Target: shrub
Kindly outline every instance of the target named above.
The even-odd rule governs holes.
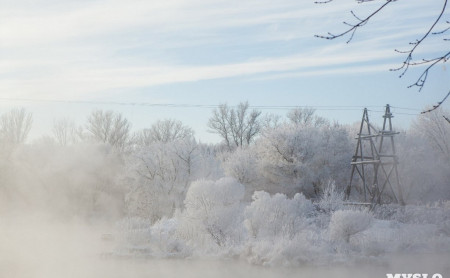
[[[217,245],[222,246],[227,242],[239,239],[240,230],[238,227],[241,223],[241,201],[244,196],[244,186],[238,182],[233,178],[226,177],[216,181],[208,180],[200,180],[193,182],[190,186],[186,195],[185,204],[185,210],[182,216],[193,225],[187,225],[195,229],[199,235],[208,235]]]
[[[293,199],[288,199],[286,195],[278,193],[272,196],[268,193],[263,191],[256,191],[253,196],[253,202],[245,209],[245,225],[250,235],[256,238],[261,238],[279,236],[291,238],[301,229],[302,225],[304,225],[306,216],[313,211],[313,204],[301,194],[296,194]]]
[[[348,244],[350,240],[350,237],[364,231],[369,228],[373,220],[373,215],[367,211],[349,210],[340,210],[333,213],[331,219],[329,227],[330,238],[335,241],[344,241]]]

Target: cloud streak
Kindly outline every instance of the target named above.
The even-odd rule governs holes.
[[[167,84],[227,78],[246,77],[254,79],[269,78],[279,78],[380,71],[396,56],[392,49],[392,40],[407,39],[418,32],[413,29],[397,34],[386,34],[383,29],[376,28],[376,34],[348,46],[340,43],[332,44],[313,38],[313,34],[330,27],[322,22],[336,23],[352,5],[331,5],[325,8],[309,3],[288,0],[272,1],[267,0],[253,1],[183,1],[179,0],[161,1],[135,1],[131,3],[120,1],[67,1],[62,2],[41,1],[33,6],[26,6],[15,3],[0,3],[3,8],[0,12],[0,51],[5,54],[0,65],[0,95],[4,97],[16,96],[67,99],[81,99],[107,95],[108,91],[120,88],[138,88]],[[192,52],[197,47],[205,50],[195,63],[189,60]],[[297,44],[286,52],[277,49],[282,45]],[[232,61],[220,57],[223,53],[233,57]],[[231,51],[222,49],[235,49],[236,55]]]

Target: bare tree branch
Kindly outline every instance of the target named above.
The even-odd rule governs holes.
[[[450,123],[450,119],[445,116],[443,116],[444,119],[449,123]]]
[[[429,113],[430,112],[434,110],[435,110],[440,107],[443,102],[450,96],[450,90],[449,92],[440,102],[439,101],[437,105],[433,105],[433,107],[432,108],[421,112],[421,114]],[[445,116],[444,117],[445,119]],[[446,119],[447,121],[447,118]]]
[[[450,28],[450,26],[440,31],[433,31],[442,18],[447,7],[448,0],[443,0],[443,5],[435,19],[425,33],[417,40],[409,43],[412,46],[409,50],[403,51],[395,49],[396,52],[402,54],[406,54],[406,57],[400,66],[397,68],[390,69],[390,71],[401,71],[400,78],[403,77],[410,67],[415,66],[422,66],[427,65],[427,66],[422,73],[414,83],[408,86],[408,88],[414,87],[418,87],[419,92],[422,90],[427,80],[430,70],[438,64],[447,62],[450,58],[450,51],[446,52],[442,55],[429,59],[414,60],[413,56],[419,46],[431,35],[441,35],[446,33]],[[358,17],[352,10],[351,12],[352,16],[358,21],[354,24],[344,22],[349,28],[343,32],[336,34],[329,33],[325,36],[321,35],[315,35],[315,37],[322,38],[330,40],[349,35],[348,43],[352,40],[357,29],[367,24],[370,19],[382,11],[389,4],[399,0],[386,0],[386,2],[367,16],[368,17],[362,18]],[[447,99],[448,95],[435,107],[436,107],[421,113],[426,113],[434,110]],[[314,2],[318,4],[326,4],[334,0],[326,0],[328,1]],[[359,0],[358,3],[370,2],[375,0]],[[450,40],[447,38],[443,38],[444,42]],[[450,24],[450,22],[446,20],[446,24]]]
[[[440,57],[435,58],[430,60],[425,60],[425,59],[421,62],[413,62],[413,58],[412,56],[414,52],[417,48],[432,32],[432,31],[440,20],[442,16],[445,11],[448,0],[444,0],[444,4],[441,11],[436,19],[423,36],[419,39],[414,42],[410,42],[409,44],[414,46],[409,50],[405,51],[401,51],[397,49],[395,49],[396,52],[404,54],[407,54],[407,56],[403,63],[401,67],[390,70],[394,71],[403,70],[403,71],[400,75],[401,78],[406,72],[409,68],[409,66],[420,65],[426,63],[432,63],[421,75],[416,83],[409,87],[415,86],[419,86],[419,92],[423,87],[425,81],[428,74],[429,69],[439,62],[442,61],[446,61],[450,52]]]
[[[321,35],[315,35],[315,37],[331,40],[341,37],[342,37],[350,33],[350,38],[347,40],[347,44],[348,43],[352,40],[357,29],[363,26],[368,23],[371,18],[377,14],[389,4],[396,1],[397,0],[389,0],[373,12],[368,16],[364,18],[357,17],[356,14],[352,11],[351,10],[351,14],[359,21],[355,24],[348,23],[344,21],[343,24],[350,26],[350,28],[343,32],[335,35],[329,32],[327,36]],[[331,2],[333,0],[331,0],[320,3],[322,4]],[[358,1],[361,2],[368,2],[366,1]]]

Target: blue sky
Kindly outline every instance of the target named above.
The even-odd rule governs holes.
[[[350,9],[362,16],[379,5],[380,0],[358,5],[355,1],[335,1],[325,5],[316,5],[313,0],[243,1],[228,0],[156,1],[74,1],[68,0],[0,1],[0,113],[17,106],[25,107],[34,114],[33,132],[35,136],[49,133],[52,118],[68,117],[82,123],[92,109],[110,109],[123,113],[138,129],[150,126],[155,120],[163,118],[176,118],[193,127],[201,141],[218,141],[216,136],[207,132],[206,124],[212,110],[206,108],[174,108],[137,105],[108,105],[103,102],[205,105],[215,105],[226,102],[231,105],[248,100],[252,106],[311,106],[317,108],[318,114],[343,123],[351,123],[360,120],[363,107],[367,106],[374,111],[373,117],[379,117],[382,106],[388,103],[395,107],[394,112],[399,125],[406,127],[416,117],[399,113],[418,114],[419,110],[442,99],[450,87],[450,75],[446,65],[440,65],[433,70],[422,92],[406,88],[420,75],[420,69],[411,70],[401,79],[388,69],[401,65],[404,56],[395,52],[395,48],[407,50],[409,42],[420,37],[440,10],[443,1],[433,0],[421,1],[415,0],[395,2],[356,34],[352,42],[346,45],[346,38],[330,41],[314,38],[315,34],[337,33],[346,27],[340,22],[352,20]],[[432,38],[417,50],[417,58],[426,58],[443,48],[445,43],[437,38]],[[264,109],[269,113],[286,114],[286,110],[280,109],[274,110]],[[93,104],[72,102],[92,100]],[[450,19],[447,11],[443,20]]]

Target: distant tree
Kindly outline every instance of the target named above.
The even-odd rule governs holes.
[[[264,130],[268,130],[273,129],[280,126],[283,123],[281,115],[269,113],[271,114],[266,114],[262,117],[261,122],[261,129]]]
[[[326,119],[319,116],[315,115],[315,109],[309,108],[296,108],[288,112],[287,117],[290,121],[292,123],[296,125],[309,126],[321,126],[327,124],[327,120]]]
[[[32,114],[25,111],[22,107],[21,109],[13,109],[0,117],[0,129],[1,139],[8,143],[13,144],[20,144],[24,143],[30,131],[32,124]]]
[[[450,111],[447,111],[441,108],[439,108],[431,112],[421,115],[420,115],[413,125],[413,130],[428,140],[437,153],[443,156],[446,160],[450,161],[450,126],[447,121],[446,118],[450,117]]]
[[[138,145],[143,146],[148,146],[155,142],[160,142],[164,143],[192,138],[194,135],[194,131],[189,127],[183,124],[181,121],[173,119],[167,119],[163,120],[159,120],[150,127],[151,128],[141,130],[134,135],[134,140]]]
[[[450,176],[450,158],[441,148],[445,150],[445,141],[449,142],[450,136],[445,137],[441,137],[444,133],[436,137],[437,141],[430,139],[430,136],[437,136],[433,133],[426,130],[436,128],[433,123],[429,123],[418,119],[407,132],[401,133],[396,137],[396,148],[398,155],[398,169],[401,180],[404,200],[407,204],[422,203],[431,203],[440,200],[450,200],[450,190],[449,186]],[[425,115],[420,115],[419,118],[432,116],[438,118],[436,120],[445,121],[442,117],[433,114],[440,111],[434,111]],[[450,125],[444,122],[440,122],[442,128]],[[442,144],[440,149],[437,145]]]
[[[86,128],[94,140],[100,142],[109,144],[115,148],[121,150],[125,148],[128,142],[130,137],[130,133],[131,123],[119,113],[111,111],[96,110],[91,113],[87,121]]]
[[[447,4],[448,0],[442,0],[442,5],[436,13],[435,18],[430,23],[424,34],[414,41],[409,43],[409,48],[405,50],[401,50],[395,49],[395,51],[406,56],[399,67],[391,69],[391,71],[400,71],[400,78],[407,72],[410,67],[422,67],[424,69],[416,81],[408,87],[418,87],[420,92],[424,86],[427,80],[428,75],[431,69],[440,63],[444,63],[448,61],[450,57],[450,52],[447,45],[443,44],[441,49],[437,49],[435,53],[439,53],[434,56],[417,59],[414,54],[420,54],[421,52],[417,50],[429,36],[441,36],[443,41],[448,41],[448,37],[444,37],[450,29],[450,27],[435,30],[440,27],[439,23],[443,20],[443,16],[447,8]],[[332,40],[341,37],[348,36],[347,44],[353,39],[353,38],[357,30],[367,24],[371,19],[384,10],[391,4],[399,0],[356,0],[358,4],[377,1],[382,3],[378,7],[373,9],[368,15],[362,17],[351,11],[355,23],[344,22],[346,29],[342,32],[336,34],[330,33],[327,35],[316,35],[316,37]],[[318,4],[322,4],[331,2],[334,0],[321,0],[314,2]],[[450,91],[445,98],[437,105],[437,107],[450,95]],[[428,113],[434,109],[423,111]],[[421,10],[416,12],[421,15]],[[450,20],[445,22],[450,25]]]
[[[82,132],[83,132],[81,127],[77,127],[73,121],[67,118],[56,120],[53,122],[52,131],[53,136],[59,145],[64,146],[74,143],[78,142],[83,137]]]
[[[218,109],[214,109],[212,117],[209,119],[208,126],[211,132],[219,134],[222,138],[229,149],[236,147],[241,147],[245,145],[249,145],[260,132],[261,130],[261,126],[260,119],[261,111],[255,110],[249,111],[249,106],[248,101],[244,103],[240,103],[236,108],[232,108],[225,104],[220,105]]]

